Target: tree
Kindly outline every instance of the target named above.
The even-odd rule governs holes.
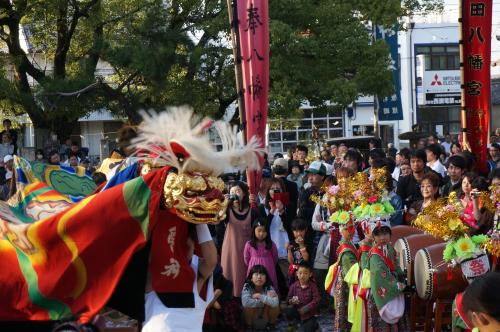
[[[78,118],[92,110],[107,109],[134,122],[140,121],[139,110],[152,108],[161,109],[168,105],[191,104],[199,113],[219,117],[236,98],[232,53],[229,47],[229,24],[225,0],[0,0],[0,38],[6,46],[0,61],[0,108],[13,113],[27,112],[35,126],[54,130],[61,136],[67,134]],[[428,9],[442,0],[405,0],[402,8],[398,0],[383,1],[369,0],[272,0],[270,4],[271,61],[270,112],[275,116],[297,111],[301,102],[308,100],[313,106],[324,107],[331,102],[340,106],[349,105],[361,94],[387,93],[391,91],[388,51],[383,41],[371,42],[368,22],[372,20],[387,25],[395,24],[400,17],[414,10]],[[21,46],[21,29],[28,38],[28,53]],[[113,75],[98,71],[106,63]]]
[[[442,0],[405,0],[402,6],[400,0],[379,1],[373,0],[277,0],[270,1],[271,65],[270,111],[272,115],[278,116],[286,110],[296,110],[303,101],[308,100],[312,106],[324,107],[332,103],[343,108],[352,103],[361,95],[391,95],[393,91],[388,49],[384,40],[372,41],[370,25],[374,24],[388,26],[396,25],[401,18],[415,12],[439,10],[442,6]]]
[[[166,2],[159,0],[60,0],[0,1],[0,37],[7,47],[7,52],[2,52],[4,68],[11,66],[15,75],[9,80],[8,70],[2,73],[0,99],[5,100],[5,107],[28,114],[36,127],[50,128],[60,134],[66,134],[78,118],[92,110],[105,108],[134,122],[139,122],[139,109],[162,108],[168,104],[189,103],[208,114],[217,115],[235,99],[235,92],[232,84],[230,50],[223,44],[228,23],[226,9],[220,1],[208,0],[181,0]],[[28,37],[29,52],[24,51],[20,43],[21,25]],[[108,63],[113,76],[106,76],[98,71],[98,64]]]

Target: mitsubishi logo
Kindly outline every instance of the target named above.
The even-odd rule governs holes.
[[[438,74],[435,74],[434,79],[431,83],[431,86],[437,85],[440,86],[442,85],[442,83],[439,79]]]

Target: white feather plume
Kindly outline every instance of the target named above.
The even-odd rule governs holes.
[[[144,120],[139,129],[138,137],[132,141],[132,145],[136,150],[146,154],[154,155],[168,165],[175,167],[181,172],[190,172],[197,171],[215,175],[219,175],[229,168],[237,168],[242,170],[246,168],[253,169],[260,169],[258,155],[263,153],[263,149],[259,147],[261,142],[254,136],[246,146],[239,145],[237,141],[237,130],[225,122],[219,121],[212,124],[221,138],[223,149],[217,152],[215,148],[210,142],[209,136],[204,130],[210,124],[209,119],[203,119],[193,113],[192,109],[185,107],[172,107],[158,114],[154,111],[141,112]],[[172,150],[171,143],[175,143],[182,146],[190,155],[187,159],[181,162]]]
[[[237,127],[222,121],[216,121],[214,126],[222,142],[222,150],[217,153],[217,158],[241,170],[248,168],[254,170],[260,169],[260,166],[258,156],[263,154],[264,150],[260,147],[261,143],[257,137],[253,136],[247,144],[243,146],[238,143],[237,136]]]

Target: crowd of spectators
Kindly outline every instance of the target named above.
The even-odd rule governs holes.
[[[325,293],[323,285],[328,267],[336,261],[336,247],[340,238],[339,231],[328,222],[328,210],[311,200],[312,195],[321,197],[324,187],[336,183],[338,177],[347,177],[358,172],[370,172],[371,168],[385,168],[387,173],[386,187],[391,203],[396,211],[390,220],[391,226],[409,224],[422,209],[440,197],[445,197],[455,192],[465,211],[480,229],[488,229],[491,218],[475,193],[488,190],[489,179],[500,174],[497,168],[500,157],[500,147],[494,137],[489,147],[488,174],[481,174],[475,157],[471,152],[461,150],[460,144],[447,134],[441,142],[436,135],[429,135],[428,139],[421,139],[415,148],[402,148],[398,150],[390,143],[386,149],[378,148],[376,140],[371,141],[366,150],[359,150],[342,143],[325,147],[316,158],[311,158],[307,146],[299,145],[285,156],[279,153],[266,160],[263,171],[263,178],[257,195],[250,194],[243,178],[236,176],[227,181],[229,203],[227,219],[212,230],[220,254],[222,275],[232,286],[232,296],[228,296],[219,312],[221,316],[233,318],[223,320],[223,326],[238,329],[238,322],[245,322],[247,329],[257,328],[250,323],[264,319],[270,329],[274,327],[279,310],[290,323],[299,322],[305,331],[316,331],[319,308],[333,308],[330,297]],[[362,240],[362,232],[357,230],[353,238],[355,243]],[[244,316],[238,321],[238,313]]]

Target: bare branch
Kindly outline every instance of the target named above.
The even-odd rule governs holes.
[[[82,94],[90,91],[105,84],[102,77],[98,77],[96,81],[96,82],[93,83],[79,90],[72,92],[61,92],[49,93],[46,95],[57,95],[63,97],[69,97],[76,96],[77,98]],[[139,71],[135,71],[137,72],[132,73],[127,79],[120,84],[117,88],[113,89],[117,92],[121,91],[121,90],[131,82],[132,82],[135,77],[139,74]]]
[[[52,94],[57,95],[63,97],[69,97],[76,96],[77,98],[83,93],[90,91],[99,86],[103,83],[101,82],[103,81],[99,80],[98,81],[91,84],[77,91],[73,92],[57,92]]]

